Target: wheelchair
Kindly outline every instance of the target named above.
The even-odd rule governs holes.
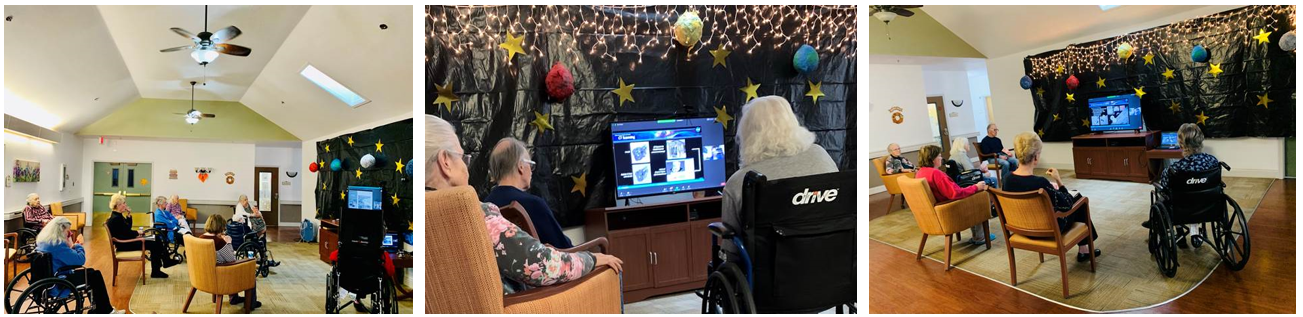
[[[856,313],[856,219],[855,170],[770,181],[762,174],[752,171],[745,174],[739,221],[741,228],[734,228],[718,221],[707,226],[712,234],[712,261],[707,265],[708,277],[704,288],[696,294],[702,299],[701,313],[817,313],[834,307],[839,314],[847,307],[849,313]],[[721,243],[730,243],[736,247],[736,253],[721,250]]]
[[[377,314],[398,314],[398,299],[396,283],[384,268],[384,261],[385,252],[382,248],[383,237],[386,230],[382,215],[376,215],[382,211],[345,209],[341,214],[339,237],[339,247],[331,269],[327,276],[326,301],[326,314],[336,314],[351,305],[355,305],[356,310]],[[341,301],[341,289],[357,296],[358,301]],[[370,302],[369,308],[363,305],[362,297],[368,297]]]
[[[75,284],[69,278],[68,274],[60,274],[56,272],[67,270],[75,271],[86,269],[80,266],[72,266],[56,269],[52,267],[53,263],[51,256],[45,252],[35,251],[29,255],[31,267],[21,272],[7,284],[4,307],[6,314],[41,314],[84,313],[94,310],[91,291],[84,274],[82,280]]]
[[[147,234],[155,236],[157,241],[163,245],[168,258],[180,263],[185,261],[185,255],[183,250],[181,249],[184,245],[183,241],[178,230],[174,230],[167,228],[166,224],[162,222],[155,222],[152,228],[145,230]],[[151,216],[152,219],[152,211]]]
[[[231,220],[227,224],[226,234],[232,238],[231,243],[235,248],[234,253],[238,259],[254,259],[257,266],[255,272],[255,276],[268,277],[270,273],[270,268],[276,266],[273,253],[267,246],[266,238],[253,231],[245,224]]]
[[[31,255],[36,252],[36,246],[35,242],[38,230],[27,228],[21,228],[16,231],[16,237],[12,238],[13,239],[7,237],[5,243],[8,245],[15,245],[14,252],[11,258],[14,262],[21,263],[30,263],[32,260]]]
[[[1204,171],[1178,172],[1168,179],[1169,188],[1163,188],[1155,183],[1155,190],[1151,194],[1150,225],[1148,247],[1156,262],[1161,273],[1168,277],[1174,277],[1178,267],[1175,241],[1185,233],[1180,231],[1188,224],[1198,224],[1203,237],[1191,237],[1193,248],[1199,248],[1206,240],[1232,271],[1242,270],[1249,258],[1251,242],[1246,217],[1237,202],[1223,192],[1225,185],[1221,178],[1221,169],[1230,170],[1230,166],[1223,162],[1218,166]]]

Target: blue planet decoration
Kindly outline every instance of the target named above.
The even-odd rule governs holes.
[[[342,164],[341,160],[337,158],[338,159],[333,159],[330,164],[330,169],[333,171],[340,171],[342,168]]]
[[[807,44],[808,45],[803,45],[795,52],[793,59],[793,64],[796,69],[802,73],[810,73],[817,69],[819,62],[819,58],[818,54],[814,48]]]
[[[1025,89],[1029,89],[1033,86],[1033,82],[1029,75],[1025,75],[1020,79],[1019,83],[1022,89],[1027,90]]]
[[[409,160],[404,167],[404,171],[408,176],[412,176],[413,174],[412,160]]]
[[[1191,58],[1193,62],[1197,62],[1201,63],[1209,61],[1209,52],[1201,45],[1197,45],[1192,48],[1191,54]]]

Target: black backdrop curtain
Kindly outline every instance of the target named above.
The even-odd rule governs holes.
[[[382,200],[386,226],[391,230],[407,230],[412,220],[412,190],[413,178],[398,169],[398,163],[402,164],[405,171],[410,159],[414,164],[420,164],[421,160],[412,160],[413,136],[413,119],[406,119],[367,130],[344,134],[316,143],[317,161],[320,166],[316,186],[317,219],[337,219],[346,202],[340,193],[346,193],[349,186],[381,187],[384,196]],[[363,168],[360,163],[361,158],[369,154],[377,160],[370,168]],[[329,166],[334,159],[340,159],[342,167],[340,171],[332,171]],[[393,199],[396,194],[398,200],[396,204]]]
[[[1271,25],[1265,20],[1245,20],[1232,24],[1230,31],[1188,38],[1191,46],[1167,51],[1137,47],[1133,56],[1125,60],[1117,58],[1116,47],[1126,40],[1122,36],[1074,45],[1086,46],[1106,42],[1111,63],[1102,71],[1071,74],[1067,72],[1034,78],[1034,86],[1029,90],[1035,106],[1034,127],[1045,141],[1068,141],[1072,136],[1090,133],[1088,99],[1093,98],[1136,93],[1135,89],[1143,87],[1145,94],[1141,96],[1142,112],[1146,128],[1151,131],[1176,131],[1182,123],[1198,123],[1200,115],[1208,117],[1200,126],[1208,138],[1253,137],[1287,137],[1295,135],[1295,56],[1293,51],[1283,51],[1279,45],[1281,36],[1294,29],[1287,14],[1275,14],[1276,23]],[[1191,48],[1198,43],[1213,43],[1225,40],[1225,45],[1204,44],[1211,57],[1209,62],[1198,63],[1191,60]],[[1033,58],[1042,58],[1064,51],[1056,50],[1027,57],[1024,61],[1025,73],[1033,73]],[[1271,33],[1266,44],[1247,38],[1265,30]],[[1081,83],[1075,90],[1070,90],[1064,80],[1074,74]],[[1248,6],[1227,11],[1244,13],[1266,7]],[[1211,63],[1220,64],[1221,73],[1215,77],[1209,74]],[[1259,96],[1265,94],[1273,101],[1259,106]],[[1197,18],[1196,24],[1217,22],[1213,19]],[[1141,57],[1152,52],[1152,65]],[[1169,68],[1173,70],[1171,80],[1162,74]],[[1067,93],[1074,93],[1075,103],[1067,100]],[[1103,78],[1106,86],[1100,89],[1096,81]],[[1162,39],[1166,41],[1178,41],[1183,39],[1174,37]]]
[[[760,42],[749,55],[744,48],[734,48],[725,65],[713,67],[710,52],[718,43],[690,50],[674,42],[667,52],[665,44],[675,41],[664,22],[666,11],[706,10],[692,6],[656,6],[658,10],[584,6],[524,6],[478,7],[427,6],[426,27],[426,113],[441,117],[455,126],[465,151],[474,156],[470,165],[471,183],[483,198],[492,187],[487,170],[489,154],[494,144],[504,137],[514,137],[527,143],[537,164],[529,193],[545,198],[562,226],[581,225],[587,208],[615,206],[612,156],[608,133],[611,122],[675,118],[716,117],[715,108],[723,106],[732,117],[739,118],[746,99],[740,90],[748,79],[760,84],[759,96],[776,95],[788,99],[802,124],[818,135],[817,141],[843,169],[855,169],[855,136],[856,73],[855,42],[849,42],[837,53],[821,49],[819,69],[809,74],[799,74],[793,67],[793,54],[803,43],[755,37]],[[560,32],[533,33],[534,23],[566,24],[552,15],[562,9],[583,17],[609,13],[631,25],[644,25],[638,34],[604,34]],[[496,45],[502,41],[479,43],[471,48],[447,45],[480,40],[472,36],[443,34],[450,29],[472,28],[505,38],[506,30],[490,16],[506,15],[523,25],[512,32],[525,37],[526,54],[517,54],[508,65],[505,50]],[[561,103],[548,99],[543,78],[555,62],[560,62],[574,74],[576,92]],[[726,157],[728,174],[737,170],[736,119],[727,126]],[[854,16],[854,7],[790,6],[798,18],[809,13],[835,14],[840,11]],[[450,85],[459,99],[450,108],[434,103],[439,95],[435,85]],[[619,106],[619,97],[611,93],[621,79],[635,86],[632,101]],[[806,95],[808,82],[821,83],[823,95],[816,104]],[[541,131],[533,124],[536,112],[546,115],[554,129]],[[573,192],[576,178],[587,172],[587,193]],[[662,43],[641,53],[620,43]],[[842,43],[855,34],[839,34],[821,39],[822,43]],[[601,39],[609,43],[606,54],[589,54]],[[790,34],[801,26],[798,21],[789,21],[780,27]],[[663,35],[647,29],[646,24],[664,27]],[[708,14],[702,14],[706,30],[712,27]],[[725,6],[728,13],[744,6]],[[741,35],[729,35],[738,43]]]

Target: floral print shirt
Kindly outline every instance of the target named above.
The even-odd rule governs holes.
[[[1160,188],[1167,188],[1169,178],[1174,176],[1178,172],[1205,171],[1220,166],[1220,161],[1215,157],[1209,154],[1203,153],[1196,153],[1177,161],[1164,170],[1158,182]]]
[[[584,251],[573,253],[562,252],[555,248],[545,245],[503,217],[497,206],[490,203],[481,203],[484,218],[503,284],[504,294],[510,294],[540,286],[546,286],[576,280],[592,271],[595,265],[595,257],[589,252]]]
[[[181,220],[186,219],[186,216],[179,203],[168,203],[167,207],[167,211],[173,215],[176,219]]]
[[[907,159],[902,156],[889,156],[889,157],[885,165],[886,169],[886,174],[893,174],[902,173],[904,169],[915,169],[915,166]]]
[[[27,205],[24,209],[24,218],[26,223],[38,224],[42,227],[53,218],[52,214],[42,205],[34,206]]]

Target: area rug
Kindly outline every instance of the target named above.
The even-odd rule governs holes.
[[[331,267],[320,260],[318,245],[310,243],[285,243],[268,244],[277,261],[283,262],[280,266],[272,268],[268,278],[258,277],[257,294],[263,306],[251,312],[258,314],[322,314],[325,310],[326,277]],[[190,287],[188,269],[184,263],[164,270],[171,277],[164,279],[150,279],[146,285],[137,285],[131,297],[130,308],[134,314],[180,314]],[[188,310],[192,314],[214,314],[215,307],[210,294],[197,291]],[[222,308],[223,313],[241,313],[244,305],[229,305],[229,296]],[[413,313],[412,300],[399,300],[400,313],[409,314]],[[355,313],[355,309],[347,308],[342,313]]]
[[[1100,236],[1095,244],[1104,254],[1097,258],[1097,272],[1091,273],[1089,262],[1075,262],[1075,251],[1068,254],[1069,298],[1063,298],[1059,259],[1047,253],[1043,264],[1038,260],[1037,253],[1024,250],[1014,250],[1019,284],[1015,287],[1034,295],[1078,309],[1094,312],[1114,312],[1156,306],[1186,294],[1204,280],[1220,263],[1220,258],[1211,245],[1205,244],[1200,248],[1177,249],[1179,267],[1175,277],[1168,278],[1161,274],[1147,248],[1148,230],[1140,225],[1148,216],[1152,185],[1129,182],[1075,179],[1073,171],[1062,171],[1064,186],[1077,190],[1090,199],[1090,213]],[[961,242],[953,243],[951,259],[954,269],[967,271],[1007,285],[1010,281],[1009,261],[1003,238],[997,238],[988,250],[982,246]],[[922,235],[910,210],[899,210],[870,221],[869,238],[913,253],[917,252]],[[1270,179],[1225,177],[1226,191],[1240,206],[1250,218],[1274,180]],[[944,236],[930,236],[923,253],[928,259],[944,263]],[[997,218],[991,218],[989,227],[998,237],[1002,235]],[[965,241],[972,237],[967,229],[962,232]]]

